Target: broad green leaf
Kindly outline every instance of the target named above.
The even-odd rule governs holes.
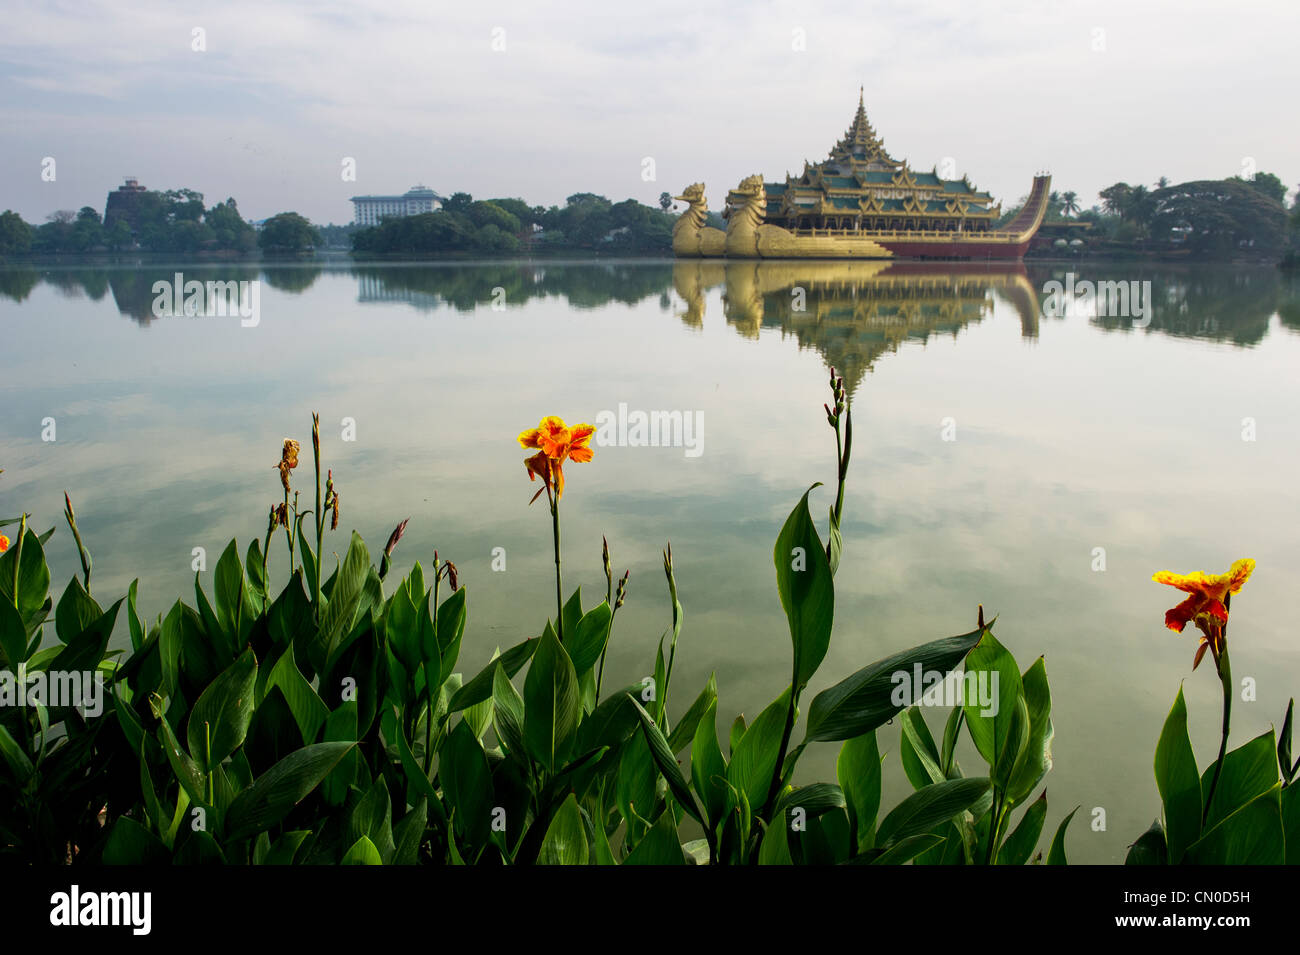
[[[901,699],[896,674],[914,674],[918,664],[922,673],[938,672],[945,675],[962,661],[986,631],[977,630],[967,634],[943,639],[902,651],[868,666],[817,695],[810,706],[805,740],[810,741],[836,741],[856,738],[886,723],[915,699]]]
[[[1180,863],[1187,848],[1200,837],[1203,805],[1200,779],[1187,729],[1187,711],[1181,686],[1162,730],[1156,749],[1154,764],[1156,782],[1164,809],[1164,826],[1170,863]]]
[[[765,802],[777,768],[778,752],[790,704],[791,690],[788,688],[758,716],[735,747],[727,771],[727,778],[731,785],[744,793],[751,806],[760,808]]]
[[[523,731],[525,708],[523,699],[515,688],[506,674],[503,667],[498,660],[494,673],[493,693],[491,699],[493,703],[492,715],[497,737],[505,750],[515,758],[526,761],[528,757],[524,742]]]
[[[190,754],[203,773],[218,765],[244,741],[254,710],[254,690],[258,664],[250,648],[207,687],[199,697],[189,715],[187,738]]]
[[[329,716],[329,709],[297,667],[294,648],[291,644],[281,655],[272,668],[264,690],[269,693],[271,688],[278,687],[291,711],[306,743],[314,742],[321,727]]]
[[[9,768],[15,781],[21,786],[26,784],[35,772],[34,766],[25,751],[13,738],[4,726],[0,724],[0,752]]]
[[[492,799],[492,780],[486,754],[470,726],[462,720],[450,734],[439,752],[439,777],[455,822],[456,831],[476,850],[487,841],[491,821]]]
[[[232,539],[220,557],[215,570],[213,583],[216,615],[220,626],[226,635],[229,646],[235,649],[241,645],[241,620],[244,615],[245,580],[237,549],[236,541]]]
[[[847,804],[853,853],[874,845],[874,832],[881,799],[881,759],[874,730],[845,741],[841,747],[836,766],[836,773]]]
[[[673,753],[679,753],[686,746],[692,743],[695,736],[697,726],[710,705],[716,702],[717,696],[716,674],[711,674],[709,681],[681,719],[673,728],[668,737],[669,747]]]
[[[572,662],[554,634],[548,628],[533,656],[524,687],[525,714],[524,729],[525,741],[531,755],[550,772],[554,772],[562,761],[581,719],[578,685]]]
[[[1012,654],[996,640],[991,631],[987,632],[967,657],[964,677],[967,686],[973,684],[980,689],[979,696],[988,695],[988,704],[967,692],[963,702],[968,730],[978,752],[988,764],[998,786],[1004,789],[1013,768],[1015,759],[1023,748],[1030,729],[1027,722],[1019,723],[1018,702],[1024,698],[1021,673]],[[1008,743],[1008,737],[1014,727],[1018,735]]]
[[[577,622],[572,632],[566,630],[565,647],[571,658],[576,673],[580,676],[591,669],[598,660],[605,647],[613,614],[607,601],[601,604],[584,614]]]
[[[686,863],[671,810],[665,810],[637,844],[635,848],[624,861],[623,865],[685,865]]]
[[[366,837],[362,835],[349,849],[340,861],[340,865],[382,865],[382,859],[376,846]]]
[[[705,814],[710,825],[715,827],[719,825],[726,810],[727,799],[726,766],[717,738],[716,719],[717,700],[715,696],[698,724],[692,744],[690,766],[693,786],[703,805]]]
[[[139,823],[127,816],[121,816],[114,823],[103,849],[102,860],[105,865],[150,865],[165,864],[170,861],[170,853],[160,839]]]
[[[395,848],[391,862],[392,865],[416,865],[419,860],[419,848],[424,839],[424,835],[427,828],[427,799],[420,798],[415,805],[397,824],[393,829]]]
[[[1125,865],[1165,865],[1168,861],[1166,838],[1164,829],[1160,819],[1155,819],[1149,829],[1130,846],[1125,861]]]
[[[881,854],[869,859],[871,865],[902,865],[944,841],[944,836],[926,832],[902,838],[893,843]],[[868,858],[860,856],[858,859]]]
[[[1279,782],[1275,740],[1271,730],[1227,753],[1205,825],[1207,830]],[[1211,782],[1216,764],[1212,762],[1201,774],[1201,789],[1205,799],[1209,799]]]
[[[258,778],[251,786],[236,797],[229,810],[226,821],[227,839],[232,840],[251,836],[277,825],[295,805],[311,793],[348,752],[355,746],[355,742],[327,742],[307,746],[285,757]]]
[[[997,865],[1023,865],[1028,862],[1036,847],[1046,819],[1047,805],[1045,790],[1036,801],[1028,806],[1020,822],[1004,841],[997,854]]]
[[[1068,827],[1079,807],[1075,807],[1062,821],[1057,829],[1049,850],[1047,858],[1047,865],[1066,865],[1065,838]]]
[[[703,825],[704,819],[694,799],[665,737],[648,713],[633,698],[632,702],[641,721],[641,727],[659,771],[664,777],[674,798],[685,811]],[[679,852],[681,844],[677,844]]]
[[[586,837],[581,813],[575,797],[571,792],[551,819],[536,862],[542,865],[586,865],[589,857]]]
[[[919,706],[913,705],[903,712],[900,721],[902,726],[900,752],[900,757],[905,773],[915,789],[920,789],[931,784],[943,781],[946,777],[940,766],[940,755]]]
[[[520,643],[506,651],[500,657],[483,668],[476,676],[466,683],[451,697],[448,707],[448,713],[455,713],[492,696],[494,685],[494,675],[498,664],[503,668],[507,677],[514,677],[532,657],[541,641],[541,637],[534,637]]]
[[[1022,684],[1029,721],[1027,739],[1014,768],[1008,788],[1009,803],[1014,806],[1027,798],[1053,765],[1051,746],[1055,734],[1050,716],[1051,698],[1044,660],[1041,656],[1023,675]]]
[[[949,780],[935,784],[912,794],[904,800],[881,821],[877,834],[877,845],[886,848],[911,836],[921,834],[971,807],[990,789],[990,779],[978,777]]]
[[[796,687],[802,689],[820,665],[828,649],[834,618],[834,593],[833,578],[825,550],[815,528],[808,506],[810,487],[790,514],[776,542],[773,555],[779,595],[787,617],[793,646]]]
[[[1188,847],[1184,862],[1195,865],[1283,865],[1286,857],[1285,838],[1280,802],[1280,783],[1275,783],[1273,787],[1236,810],[1204,834],[1199,840]]]
[[[59,600],[55,610],[56,634],[63,643],[69,644],[93,623],[104,614],[98,604],[86,591],[79,578],[73,575]]]

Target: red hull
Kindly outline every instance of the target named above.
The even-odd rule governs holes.
[[[1031,241],[1012,244],[1003,242],[982,243],[978,242],[928,241],[914,241],[877,239],[878,244],[888,249],[900,258],[942,260],[1021,260]]]

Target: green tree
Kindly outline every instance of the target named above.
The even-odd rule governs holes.
[[[258,244],[264,252],[297,252],[308,251],[321,242],[320,236],[308,220],[295,212],[283,212],[266,220],[258,237]]]
[[[1252,179],[1239,176],[1230,177],[1229,181],[1244,182],[1279,204],[1284,204],[1286,192],[1286,187],[1280,178],[1274,174],[1265,172],[1257,172]]]
[[[32,248],[34,233],[32,226],[25,222],[20,215],[10,210],[0,213],[0,255],[20,255],[28,253]]]
[[[667,213],[671,208],[673,203],[673,199],[670,193],[666,191],[660,194],[659,199],[659,205],[663,212]]]
[[[216,204],[205,212],[204,221],[211,229],[218,248],[243,252],[249,252],[258,245],[256,232],[250,224],[243,219],[233,198],[228,198],[225,202]]]

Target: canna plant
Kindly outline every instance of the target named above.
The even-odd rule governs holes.
[[[314,509],[301,511],[292,483],[300,446],[287,438],[278,466],[283,494],[270,513],[266,538],[241,553],[233,541],[219,558],[209,592],[196,574],[193,605],[180,600],[149,625],[137,610],[136,584],[105,611],[90,593],[90,564],[69,504],[66,515],[79,543],[85,580],[73,577],[53,608],[42,537],[23,527],[0,561],[0,664],[31,676],[96,670],[107,688],[102,714],[48,701],[0,708],[0,854],[28,861],[89,863],[376,864],[1018,864],[1033,860],[1048,813],[1045,791],[1033,798],[1051,764],[1051,699],[1043,659],[1023,672],[980,613],[974,630],[901,651],[866,666],[803,703],[832,639],[845,487],[852,445],[852,415],[842,381],[832,373],[828,422],[837,436],[837,495],[823,543],[804,492],[777,537],[772,557],[792,650],[789,686],[751,721],[723,719],[714,677],[674,721],[667,706],[683,618],[671,546],[663,552],[671,621],[659,640],[651,679],[611,690],[602,684],[615,618],[627,597],[628,575],[615,579],[607,541],[602,549],[606,599],[585,607],[580,586],[563,600],[559,511],[564,461],[590,461],[589,432],[549,417],[519,439],[537,452],[527,463],[530,479],[541,477],[553,518],[557,601],[555,616],[467,679],[458,665],[467,627],[467,593],[452,562],[437,559],[392,582],[391,561],[407,521],[392,531],[377,567],[356,532],[328,577],[320,555],[338,520],[338,495],[329,470],[322,494],[320,433],[313,418]],[[967,699],[953,709],[937,742],[924,716],[930,694],[899,692],[904,677],[944,678],[964,664],[966,681],[994,687],[992,698]],[[897,721],[900,765],[915,791],[890,810],[881,806],[883,760],[877,731]],[[811,746],[839,743],[835,782],[796,782],[799,760]],[[286,535],[289,577],[277,593],[269,584],[267,555],[278,529]],[[957,759],[964,733],[982,766],[967,777]],[[1046,861],[1062,864],[1069,814],[1056,830]],[[130,651],[107,649],[119,617],[124,615]],[[51,609],[55,641],[41,648]]]
[[[1209,650],[1222,688],[1221,735],[1217,758],[1204,772],[1199,771],[1187,727],[1187,709],[1181,686],[1163,728],[1155,751],[1155,776],[1162,803],[1162,815],[1130,848],[1125,862],[1132,865],[1177,864],[1300,864],[1300,790],[1292,784],[1300,770],[1300,761],[1291,762],[1294,700],[1288,706],[1280,731],[1263,733],[1229,752],[1228,746],[1234,690],[1227,641],[1232,595],[1240,592],[1256,567],[1254,559],[1237,560],[1225,574],[1159,572],[1152,579],[1187,593],[1188,597],[1165,614],[1166,627],[1180,633],[1192,622],[1201,633],[1193,665],[1195,671]]]

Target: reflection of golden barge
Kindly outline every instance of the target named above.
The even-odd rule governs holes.
[[[841,371],[852,392],[876,358],[907,341],[924,341],[935,334],[952,334],[992,313],[995,297],[1009,304],[1019,316],[1022,336],[1037,336],[1039,308],[1036,294],[1021,263],[932,263],[889,261],[725,261],[699,259],[674,263],[673,287],[687,308],[679,316],[689,327],[703,327],[709,290],[722,286],[723,315],[727,324],[743,337],[756,339],[765,327],[796,338],[801,346],[817,348],[830,364]]]
[[[868,121],[861,98],[852,125],[824,162],[806,166],[799,178],[787,175],[784,183],[764,182],[760,175],[749,176],[727,195],[727,231],[708,227],[704,185],[696,182],[676,198],[689,206],[674,227],[673,250],[678,257],[803,258],[1020,259],[1044,219],[1050,195],[1050,175],[1035,176],[1029,197],[1020,212],[1001,228],[993,228],[1002,211],[987,192],[976,191],[967,179],[943,179],[937,169],[920,173],[890,156]]]

